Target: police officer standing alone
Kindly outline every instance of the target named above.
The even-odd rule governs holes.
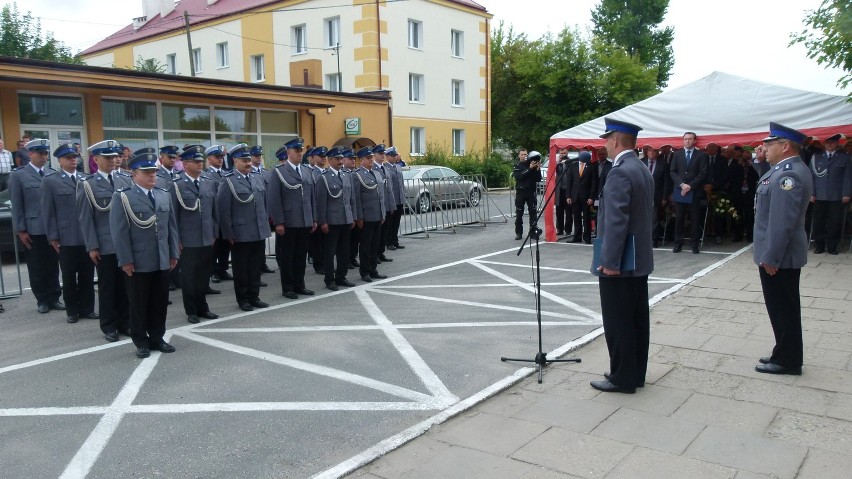
[[[176,179],[171,192],[180,239],[182,299],[188,322],[199,323],[199,316],[208,319],[215,319],[219,316],[210,311],[205,295],[209,286],[209,270],[212,259],[212,247],[218,227],[214,219],[214,209],[216,190],[215,181],[202,173],[204,157],[204,147],[200,145],[192,145],[185,148],[181,156],[184,169],[183,174]]]
[[[269,305],[259,299],[261,267],[266,241],[270,233],[266,205],[266,192],[261,175],[251,175],[251,160],[248,145],[239,143],[230,149],[229,155],[234,162],[235,171],[224,176],[216,194],[216,214],[223,235],[232,245],[232,264],[236,299],[239,306],[243,311],[251,311],[255,308],[265,308]]]
[[[604,392],[634,393],[636,388],[644,386],[648,359],[650,324],[648,298],[648,275],[654,270],[651,233],[653,209],[654,182],[649,170],[635,154],[636,139],[641,128],[626,122],[605,118],[606,131],[601,137],[606,139],[607,156],[614,159],[600,197],[598,216],[599,265],[593,265],[591,272],[598,277],[604,330],[610,361],[610,371],[603,381],[592,381],[590,386]]]
[[[157,180],[156,155],[148,152],[132,157],[130,165],[132,172],[133,183],[131,187],[119,189],[114,193],[110,213],[110,222],[118,263],[124,272],[129,302],[131,335],[138,359],[150,356],[150,350],[158,350],[164,353],[174,352],[175,348],[164,340],[168,301],[168,273],[177,265],[179,254],[178,233],[175,215],[168,192],[156,186]]]
[[[815,243],[814,254],[820,254],[826,251],[830,254],[834,255],[838,254],[838,247],[841,237],[842,223],[846,208],[852,196],[852,161],[846,153],[838,148],[841,135],[837,134],[825,139],[825,151],[814,155],[811,161],[811,168],[813,175],[814,194],[811,200],[813,204],[812,220],[813,224],[813,239]]]
[[[540,153],[534,151],[529,156],[524,148],[519,153],[519,162],[515,165],[512,173],[516,183],[515,212],[515,239],[518,240],[522,239],[523,233],[523,216],[525,206],[528,212],[530,225],[531,229],[535,218],[537,209],[536,190],[538,182],[542,180],[540,168],[541,157]]]
[[[770,168],[760,179],[757,189],[755,205],[754,242],[754,262],[758,265],[765,303],[776,341],[771,356],[760,358],[756,371],[763,373],[800,375],[802,371],[803,355],[800,292],[799,288],[801,269],[807,262],[808,242],[804,227],[806,209],[813,191],[813,180],[810,172],[799,156],[799,152],[806,137],[803,133],[776,123],[769,123],[770,134],[764,141],[765,152]]]
[[[39,313],[46,313],[50,310],[66,310],[64,304],[59,300],[60,296],[58,254],[48,242],[41,207],[41,191],[44,176],[54,170],[46,166],[50,148],[49,141],[45,139],[34,139],[25,144],[30,160],[28,164],[12,172],[10,177],[9,186],[14,228],[19,239],[25,248],[27,265],[31,290],[36,298]]]
[[[327,158],[330,166],[322,174],[316,186],[316,200],[317,222],[324,238],[323,250],[324,254],[323,263],[325,269],[324,276],[326,286],[329,290],[337,291],[339,286],[356,286],[345,278],[348,271],[349,257],[350,231],[354,225],[354,211],[356,207],[355,198],[353,194],[350,175],[342,172],[343,147],[335,147],[328,151]]]
[[[61,171],[48,173],[43,179],[41,204],[47,239],[58,255],[62,274],[62,288],[68,323],[76,323],[79,318],[98,319],[94,311],[94,265],[89,258],[81,230],[76,200],[76,190],[81,179],[77,176],[76,167],[79,157],[76,147],[72,142],[58,146],[53,155],[58,159]]]
[[[104,140],[90,147],[89,150],[98,166],[98,171],[81,181],[76,194],[76,199],[80,225],[88,256],[96,268],[98,275],[98,306],[100,321],[100,327],[107,341],[114,342],[119,340],[119,333],[129,335],[129,315],[128,300],[123,273],[118,265],[109,219],[113,196],[116,187],[121,187],[115,179],[119,145],[114,140]]]

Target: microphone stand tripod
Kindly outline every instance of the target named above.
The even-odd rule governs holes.
[[[547,359],[547,352],[543,352],[542,337],[541,302],[540,254],[540,250],[539,241],[542,231],[538,226],[538,222],[545,210],[546,205],[553,199],[558,188],[559,183],[571,165],[566,165],[556,180],[554,187],[531,223],[529,233],[517,253],[519,257],[530,239],[535,240],[535,303],[537,320],[538,336],[538,351],[534,359],[516,358],[501,357],[501,361],[524,362],[530,362],[536,364],[538,369],[538,384],[542,383],[543,369],[548,363],[565,362],[581,362],[581,358],[553,359]]]

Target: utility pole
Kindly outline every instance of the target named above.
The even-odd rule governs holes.
[[[189,56],[191,76],[196,77],[195,71],[196,72],[193,54],[193,49],[191,40],[190,29],[190,24],[189,15],[187,10],[184,11],[185,27]]]
[[[342,91],[342,78],[340,68],[340,45],[339,40],[336,44],[335,50],[337,58],[337,73],[338,87],[338,91]]]

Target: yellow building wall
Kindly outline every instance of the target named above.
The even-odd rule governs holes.
[[[264,54],[265,79],[263,83],[275,85],[275,69],[274,48],[272,35],[273,29],[273,17],[271,12],[268,12],[245,16],[241,19],[242,36],[244,77],[245,81],[252,82],[251,75],[251,56]]]
[[[114,59],[114,68],[133,68],[135,65],[135,60],[133,57],[133,45],[124,45],[113,49]]]
[[[364,4],[362,0],[353,0],[353,5],[361,5],[361,18],[353,22],[352,28],[356,38],[356,43],[360,40],[360,47],[356,47],[353,51],[353,59],[361,65],[361,72],[354,77],[355,88],[367,91],[373,90],[386,89],[389,83],[389,76],[382,74],[381,61],[388,61],[388,49],[385,45],[379,49],[381,39],[379,33],[387,35],[387,22],[380,19],[382,10],[386,7],[383,3]]]
[[[1,137],[4,141],[7,150],[12,151],[17,149],[16,141],[20,138],[20,122],[19,118],[17,92],[8,88],[4,84],[0,91],[0,115],[2,115],[2,125],[3,129]]]
[[[410,155],[411,148],[410,131],[412,127],[424,127],[427,145],[427,149],[434,145],[444,149],[448,152],[452,152],[452,129],[465,129],[465,141],[464,152],[469,153],[485,151],[489,147],[488,136],[488,125],[483,122],[468,122],[395,117],[393,121],[393,127],[394,143],[401,155],[407,159]]]

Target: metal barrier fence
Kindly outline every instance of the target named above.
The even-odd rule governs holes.
[[[0,253],[4,253],[2,260],[8,258],[8,254],[12,254],[12,262],[0,261],[0,299],[4,299],[14,297],[21,296],[23,292],[20,259],[20,251],[18,245],[17,237],[12,226],[11,210],[7,205],[0,208],[0,218],[4,223],[8,220],[8,230],[2,233],[8,237],[0,241],[1,246]]]

